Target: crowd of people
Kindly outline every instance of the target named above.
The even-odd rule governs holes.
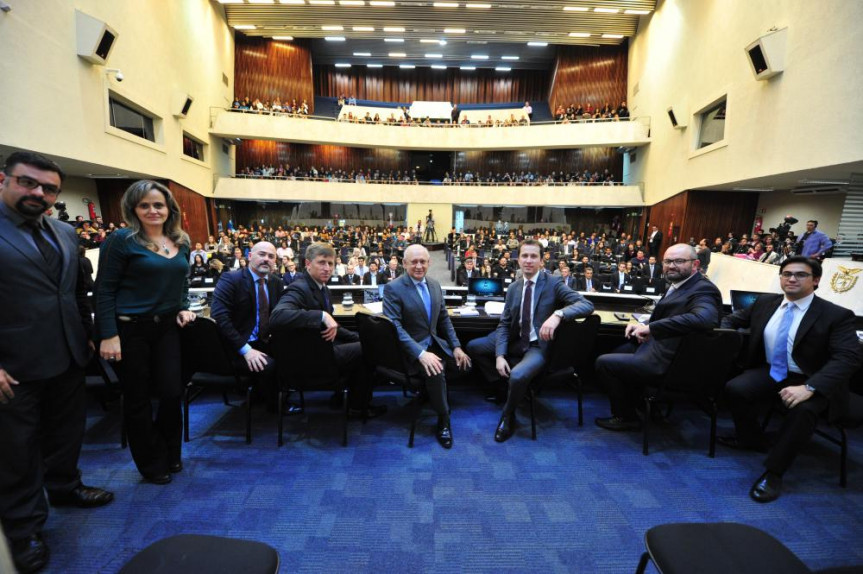
[[[243,98],[235,97],[231,106],[230,111],[255,113],[269,115],[287,115],[295,117],[307,117],[309,114],[309,106],[305,98],[298,104],[296,99],[286,99],[283,101],[277,96],[271,101],[267,99],[263,100],[257,98],[251,99],[247,96]]]
[[[579,121],[628,121],[630,117],[630,113],[625,101],[623,101],[616,107],[612,106],[608,101],[602,107],[595,107],[590,101],[586,104],[578,103],[579,104],[572,103],[567,106],[560,104],[556,107],[554,115],[556,122],[569,123]]]

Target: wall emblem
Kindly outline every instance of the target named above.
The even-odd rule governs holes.
[[[863,268],[847,268],[840,265],[837,272],[832,276],[830,285],[834,293],[844,293],[849,291],[854,288],[858,280],[858,275],[863,269]]]

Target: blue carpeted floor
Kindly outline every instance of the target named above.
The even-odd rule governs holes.
[[[115,573],[131,556],[155,540],[178,533],[205,533],[264,541],[279,550],[283,572],[567,572],[608,573],[633,572],[643,549],[643,533],[653,525],[679,521],[738,521],[762,528],[783,541],[812,568],[863,562],[863,454],[858,435],[852,438],[849,488],[838,487],[838,449],[816,438],[787,475],[784,495],[775,503],[761,506],[747,498],[748,489],[760,472],[761,455],[732,452],[719,446],[716,459],[706,457],[708,420],[698,412],[677,406],[668,426],[654,431],[650,457],[641,455],[640,433],[615,434],[595,428],[592,417],[607,415],[607,401],[599,392],[586,394],[585,427],[577,427],[574,396],[563,390],[546,390],[538,404],[538,441],[531,441],[528,412],[521,412],[518,434],[503,445],[495,443],[492,435],[500,413],[475,388],[457,387],[451,390],[455,446],[450,452],[438,447],[433,435],[434,416],[423,419],[413,450],[406,447],[410,419],[400,392],[377,393],[377,401],[390,405],[390,413],[377,420],[351,423],[349,447],[341,448],[339,415],[327,408],[327,394],[309,395],[308,416],[286,419],[287,445],[276,448],[276,417],[259,404],[254,411],[253,445],[243,443],[243,409],[224,406],[217,395],[205,395],[192,405],[191,440],[184,448],[185,469],[168,487],[142,483],[127,450],[119,449],[119,416],[93,406],[81,465],[86,483],[106,487],[117,493],[114,504],[95,510],[53,509],[44,533],[53,553],[48,573]]]

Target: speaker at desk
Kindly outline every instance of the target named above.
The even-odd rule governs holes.
[[[105,66],[118,36],[117,31],[103,21],[76,10],[77,55],[91,63]]]
[[[782,28],[771,32],[749,44],[745,49],[750,67],[757,80],[766,80],[784,71],[784,64],[786,48],[787,28]]]

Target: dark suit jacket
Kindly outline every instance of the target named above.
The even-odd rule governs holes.
[[[388,267],[381,272],[384,277],[385,283],[391,282],[391,272]],[[396,278],[400,277],[403,273],[403,269],[400,267],[398,267],[395,272]]]
[[[50,228],[62,254],[62,271],[59,280],[50,276],[47,264],[38,249],[23,237],[17,226],[21,220],[16,212],[5,206],[0,211],[0,267],[4,276],[0,282],[0,302],[4,303],[0,317],[0,367],[21,382],[47,379],[62,373],[69,367],[70,359],[82,367],[89,361],[90,353],[87,342],[92,333],[92,320],[78,258],[78,239],[72,225],[43,217],[43,221]]]
[[[222,274],[215,288],[211,308],[211,316],[216,322],[220,333],[235,351],[239,352],[242,347],[247,344],[256,324],[257,306],[257,290],[252,273],[246,268]],[[272,313],[285,289],[283,282],[276,274],[270,274],[266,283],[269,301],[269,308]]]
[[[282,281],[285,287],[289,286],[293,282],[300,278],[303,274],[299,271],[295,271],[293,278],[288,271],[282,275]]]
[[[571,275],[564,279],[562,276],[560,276],[562,281],[564,285],[570,288],[570,289],[577,290],[576,288],[577,282],[575,277]]]
[[[462,266],[457,269],[456,275],[456,286],[468,286],[467,270]],[[480,271],[475,267],[472,271],[471,278],[477,278],[481,276]]]
[[[388,283],[384,289],[383,306],[384,315],[393,321],[397,331],[402,350],[411,360],[416,360],[425,348],[418,343],[430,336],[450,357],[454,349],[461,346],[447,313],[440,284],[432,278],[426,278],[431,301],[432,318],[429,323],[423,302],[411,278],[406,274]]]
[[[270,320],[270,331],[302,329],[322,330],[322,311],[333,314],[332,295],[329,291],[328,287],[324,286],[330,305],[326,304],[320,291],[312,278],[305,271],[299,279],[295,280],[285,291],[271,315]],[[339,326],[336,343],[359,341],[359,336],[355,333]]]
[[[360,285],[362,278],[358,273],[355,273],[351,276],[345,275],[340,278],[340,283],[343,285]]]
[[[691,333],[711,330],[719,325],[721,305],[721,295],[717,287],[698,272],[678,289],[660,299],[656,304],[650,318],[650,337],[646,342],[641,344],[637,352],[644,357],[644,367],[646,372],[653,374],[663,374],[673,359],[682,338]]]
[[[366,272],[363,276],[360,284],[366,286],[372,286],[372,276],[371,272]],[[383,285],[386,281],[384,277],[381,273],[375,273],[377,285]]]
[[[855,317],[852,311],[822,299],[816,295],[801,321],[795,336],[791,357],[807,377],[807,383],[830,400],[829,414],[831,421],[842,418],[846,414],[849,398],[849,379],[861,365],[861,352],[855,330]],[[746,368],[754,368],[769,362],[765,355],[764,330],[784,298],[782,294],[766,294],[758,297],[752,305],[722,319],[722,328],[750,328],[750,333]]]
[[[656,234],[649,238],[648,242],[649,254],[656,256],[658,260],[662,256],[659,252],[661,246],[663,237],[662,232],[658,231]]]
[[[611,275],[611,280],[612,286],[616,291],[619,287],[620,283],[620,275],[619,271],[614,271]],[[632,284],[632,276],[627,273],[623,273],[624,281],[624,285],[628,285]]]
[[[563,309],[564,321],[586,316],[593,312],[594,305],[577,292],[565,287],[559,277],[555,277],[547,273],[539,272],[534,278],[536,282],[534,286],[534,307],[532,322],[538,336],[543,323],[558,309]],[[503,311],[496,332],[496,356],[518,354],[520,339],[520,323],[522,299],[522,292],[524,288],[524,278],[520,278],[508,288]],[[549,342],[539,339],[539,348],[546,356],[550,347]]]
[[[576,277],[576,280],[574,289],[578,291],[587,291],[586,279],[583,275],[579,277]],[[595,274],[591,279],[591,285],[594,290],[599,291],[600,289],[601,282]]]

